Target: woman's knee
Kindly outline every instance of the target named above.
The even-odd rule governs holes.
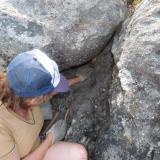
[[[86,148],[83,145],[75,143],[65,142],[60,142],[56,144],[55,144],[48,150],[46,155],[45,156],[44,160],[54,160],[52,159],[61,160],[86,160],[88,159],[87,152]]]
[[[86,157],[88,157],[86,148],[82,145],[80,144],[75,144],[75,145],[72,149],[73,153],[77,155],[74,156],[77,157],[78,160],[87,160],[88,158]]]

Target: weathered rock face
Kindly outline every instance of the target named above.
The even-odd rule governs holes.
[[[84,144],[88,149],[90,159],[94,160],[159,160],[160,154],[160,77],[160,30],[160,0],[143,0],[141,4],[136,10],[132,17],[124,22],[121,30],[116,34],[112,48],[114,60],[110,51],[111,47],[111,42],[97,58],[96,62],[86,64],[83,68],[84,73],[92,70],[91,75],[83,82],[74,86],[68,94],[56,96],[52,101],[53,109],[54,113],[61,111],[60,118],[64,118],[67,110],[69,108],[67,120],[68,124],[68,132],[64,139]],[[67,1],[36,0],[34,1],[20,0],[1,0],[0,13],[0,53],[1,57],[0,62],[0,69],[18,52],[25,51],[36,47],[42,49],[59,63],[62,69],[64,69],[81,64],[88,61],[100,52],[111,37],[113,32],[124,17],[125,13],[125,4],[131,0],[99,0],[91,1],[79,0],[78,2],[73,0]],[[67,76],[71,73],[71,77],[81,70],[74,68],[67,71]],[[114,61],[116,65],[113,67]]]
[[[141,4],[134,14],[130,21],[126,22],[125,23],[120,33],[115,37],[115,41],[112,49],[117,67],[114,72],[111,90],[110,107],[112,120],[111,121],[111,125],[109,130],[105,129],[103,130],[103,134],[99,138],[96,151],[96,159],[99,160],[158,160],[160,155],[160,79],[160,31],[159,33],[160,25],[160,0],[143,0]]]
[[[130,4],[135,0],[127,0],[127,3]]]
[[[101,52],[105,45],[112,35],[116,28],[125,17],[126,11],[126,1],[120,0],[81,0],[77,1],[73,0],[58,0],[60,1],[52,0],[20,0],[1,0],[0,11],[0,55],[4,60],[8,61],[17,53],[29,50],[33,48],[38,48],[44,51],[58,62],[62,69],[64,69],[84,63],[91,59],[96,55]]]
[[[67,119],[68,123],[68,131],[65,139],[68,141],[78,142],[84,144],[88,149],[90,158],[94,160],[94,152],[97,138],[100,133],[101,129],[105,127],[109,127],[110,121],[110,116],[108,100],[108,89],[110,86],[112,78],[112,74],[113,60],[112,55],[110,51],[111,45],[109,46],[103,52],[96,60],[95,64],[90,64],[83,66],[83,70],[81,69],[75,72],[87,73],[90,70],[92,70],[90,76],[83,82],[71,88],[70,94],[62,95],[57,97],[54,97],[52,102],[53,106],[54,113],[56,113],[58,107],[60,110],[63,118],[66,111],[68,107],[70,110],[69,115]]]

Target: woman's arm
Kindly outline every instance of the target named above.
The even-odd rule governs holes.
[[[80,76],[78,76],[74,78],[68,80],[69,86],[75,85],[76,84],[82,81],[82,80]]]
[[[48,134],[46,138],[39,147],[38,147],[32,152],[25,157],[20,160],[43,160],[44,157],[48,150],[52,145],[52,138],[53,138],[51,134]]]

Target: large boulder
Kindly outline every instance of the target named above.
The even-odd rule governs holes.
[[[9,62],[12,57],[17,53],[29,50],[33,48],[37,48],[41,49],[47,53],[50,57],[55,59],[61,67],[63,69],[78,65],[86,62],[93,58],[96,55],[100,53],[116,29],[119,24],[124,20],[126,13],[126,1],[122,0],[81,0],[77,1],[73,0],[27,0],[1,0],[0,11],[0,55],[5,61]]]
[[[115,66],[114,77],[111,89],[110,107],[111,111],[112,122],[109,130],[105,129],[103,130],[103,134],[99,138],[96,151],[96,159],[99,160],[160,160],[160,47],[160,8],[160,0],[143,0],[139,7],[136,10],[131,19],[125,22],[121,31],[115,38],[115,41],[112,50],[117,68]]]

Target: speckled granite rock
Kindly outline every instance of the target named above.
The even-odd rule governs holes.
[[[81,0],[77,1],[73,0],[58,0],[60,1],[52,0],[6,0],[1,0],[0,11],[0,56],[5,57],[7,62],[17,53],[29,50],[33,48],[37,48],[41,49],[47,53],[50,57],[55,59],[63,70],[64,69],[82,64],[88,61],[101,52],[117,27],[124,19],[126,14],[126,1],[120,0]]]
[[[83,67],[84,72],[88,71],[89,69],[92,70],[91,75],[85,81],[78,84],[72,87],[69,93],[70,94],[62,95],[53,98],[52,105],[53,103],[53,110],[55,114],[59,107],[63,118],[67,108],[71,108],[70,109],[69,115],[67,119],[68,123],[68,131],[65,140],[70,141],[76,142],[84,144],[87,148],[89,153],[89,157],[94,160],[94,151],[96,146],[96,142],[97,138],[100,134],[101,129],[105,127],[109,127],[110,121],[110,116],[108,100],[108,90],[110,86],[112,78],[113,57],[110,51],[111,45],[109,45],[103,52],[100,56],[98,56],[94,64],[88,64]],[[78,74],[80,70],[83,74],[82,69],[78,69]]]
[[[159,30],[160,26],[160,0],[143,0],[141,4],[137,9],[131,19],[125,22],[121,31],[115,38],[114,44],[112,48],[112,52],[114,56],[117,68],[114,71],[110,97],[111,123],[109,130],[105,129],[97,142],[96,157],[97,160],[159,160],[160,150],[160,74],[160,34]]]

